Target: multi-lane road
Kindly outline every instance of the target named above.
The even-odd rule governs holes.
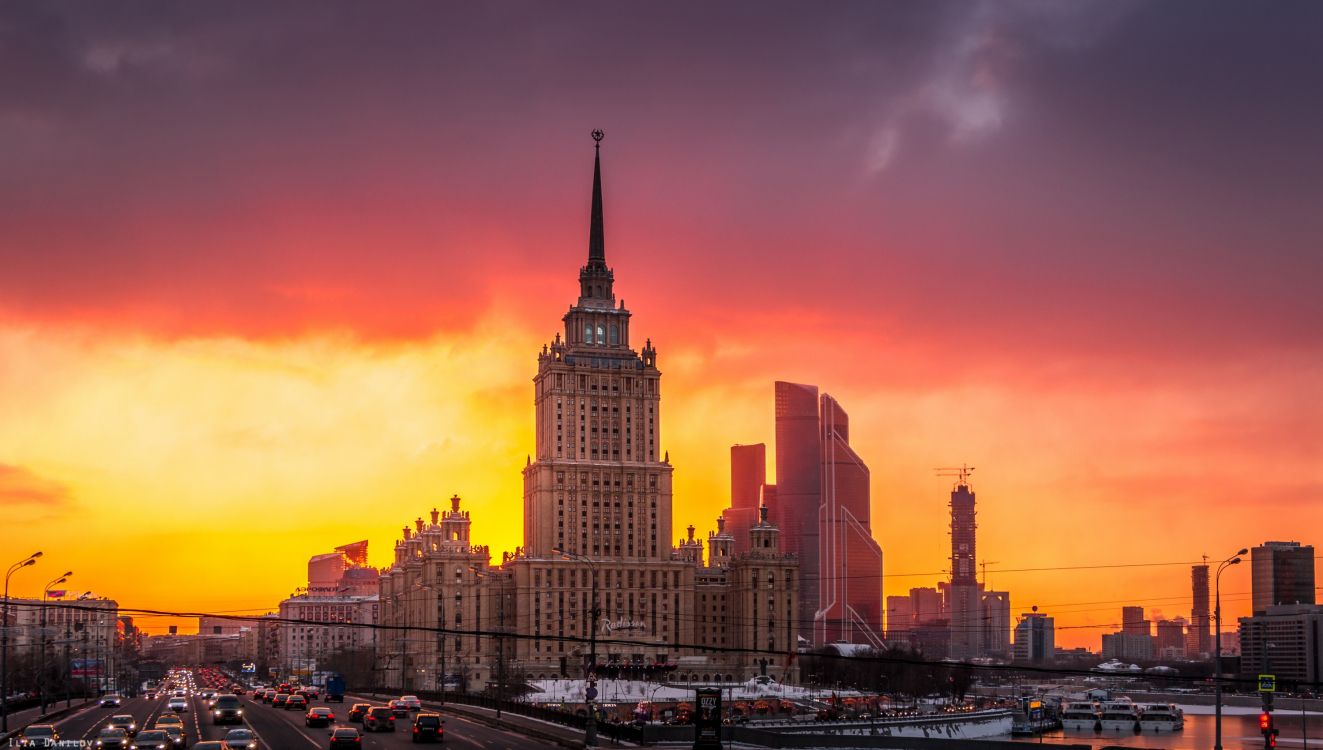
[[[303,711],[277,709],[253,700],[250,694],[243,697],[244,724],[258,736],[262,750],[325,750],[329,745],[329,728],[306,728]],[[99,731],[114,714],[130,714],[136,719],[139,728],[151,726],[158,715],[168,712],[165,696],[151,699],[141,697],[126,700],[122,706],[115,708],[90,707],[80,710],[56,723],[62,740],[95,740]],[[478,723],[441,711],[445,720],[445,746],[468,750],[503,750],[507,748],[554,750],[556,745]],[[237,724],[213,726],[205,700],[195,696],[190,698],[188,710],[179,714],[186,724],[189,746],[201,740],[219,740]],[[410,721],[401,719],[393,733],[366,733],[361,747],[372,750],[410,746]],[[352,696],[347,696],[345,704],[314,702],[313,706],[327,705],[334,711],[340,724],[352,703]],[[424,706],[429,710],[435,710],[435,706]]]

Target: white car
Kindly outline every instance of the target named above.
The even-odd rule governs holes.
[[[188,711],[188,700],[182,697],[172,697],[168,703],[168,708],[173,711],[184,712]]]
[[[421,701],[417,696],[407,695],[402,697],[397,701],[410,711],[417,711],[421,710]]]

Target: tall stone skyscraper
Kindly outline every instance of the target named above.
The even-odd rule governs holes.
[[[978,583],[976,575],[976,526],[975,495],[967,481],[968,472],[962,470],[959,480],[950,495],[951,573],[947,607],[950,617],[950,657],[958,659],[967,659],[983,655],[985,632],[988,628],[982,604],[982,588]]]
[[[1187,656],[1194,658],[1202,658],[1213,654],[1213,642],[1210,625],[1209,565],[1192,565],[1191,575],[1192,585],[1192,606],[1189,632],[1192,634],[1187,643]]]
[[[672,555],[672,466],[660,452],[661,374],[657,367],[657,352],[648,340],[635,351],[630,313],[614,294],[614,275],[605,253],[600,147],[594,161],[587,262],[579,270],[577,299],[563,316],[564,330],[540,351],[534,383],[535,454],[524,469],[524,546],[502,566],[512,603],[502,616],[524,636],[513,644],[516,661],[530,674],[584,675],[598,665],[641,659],[650,663],[672,663],[694,643],[694,565]],[[626,638],[631,646],[600,644],[595,656],[589,648],[557,639],[568,635],[588,640],[595,629],[601,639]]]
[[[816,386],[779,382],[775,383],[777,485],[763,496],[775,524],[782,530],[782,546],[800,559],[800,604],[797,621],[800,636],[820,645],[840,640],[877,646],[883,643],[882,552],[871,534],[870,470],[849,445],[849,416],[832,396],[818,393]]]
[[[579,297],[563,317],[564,329],[539,355],[535,385],[536,460],[525,468],[525,553],[550,556],[556,548],[597,559],[669,559],[671,540],[671,465],[658,456],[660,416],[660,372],[656,365],[657,352],[648,340],[638,353],[631,347],[630,312],[614,297],[614,274],[605,262],[600,152],[595,156],[588,259],[579,274]]]

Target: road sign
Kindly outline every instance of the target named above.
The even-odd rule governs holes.
[[[589,686],[585,691],[586,699],[590,701],[595,699],[598,694],[598,690],[594,687]]]
[[[1260,674],[1258,677],[1258,692],[1271,693],[1276,692],[1276,686],[1275,675],[1267,674]]]

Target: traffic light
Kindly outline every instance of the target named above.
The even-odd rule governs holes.
[[[1259,723],[1260,729],[1264,737],[1264,746],[1265,750],[1273,750],[1276,746],[1277,738],[1279,731],[1274,725],[1272,714],[1267,711],[1263,711],[1259,717]]]

